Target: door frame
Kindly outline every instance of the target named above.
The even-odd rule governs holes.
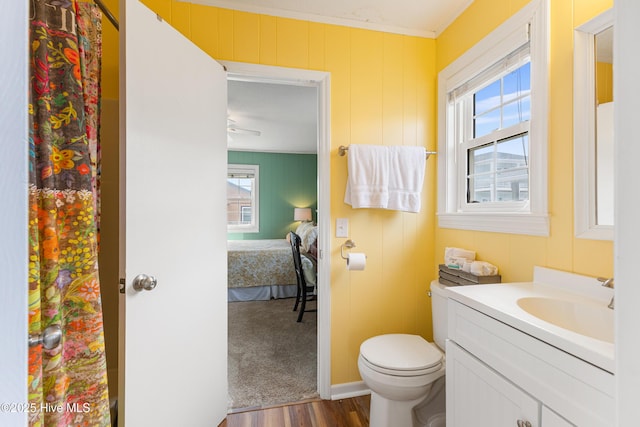
[[[317,314],[318,318],[317,347],[317,388],[321,399],[331,399],[331,361],[330,276],[331,272],[330,263],[331,222],[330,199],[330,151],[331,147],[330,134],[330,73],[326,72],[219,60],[227,72],[227,78],[241,81],[316,87],[318,91],[318,148],[317,152],[318,180],[318,254],[318,287]]]

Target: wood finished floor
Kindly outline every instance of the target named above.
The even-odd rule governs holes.
[[[370,395],[358,397],[333,401],[329,400],[317,400],[249,411],[229,414],[219,427],[369,427],[369,415]]]

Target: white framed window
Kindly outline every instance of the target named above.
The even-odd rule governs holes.
[[[229,232],[259,232],[259,165],[228,164],[227,183],[227,228]]]
[[[545,236],[549,234],[547,206],[548,38],[547,0],[534,0],[442,71],[438,76],[439,130],[439,172],[438,219],[441,227]]]

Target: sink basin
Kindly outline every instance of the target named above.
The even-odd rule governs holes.
[[[524,297],[517,300],[518,307],[541,320],[570,331],[602,341],[610,343],[614,343],[614,311],[605,306],[544,297]]]

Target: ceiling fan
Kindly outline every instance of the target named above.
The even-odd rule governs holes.
[[[261,135],[261,131],[239,127],[235,125],[235,120],[229,119],[227,119],[227,132],[231,134],[237,134],[248,135],[259,136]]]

